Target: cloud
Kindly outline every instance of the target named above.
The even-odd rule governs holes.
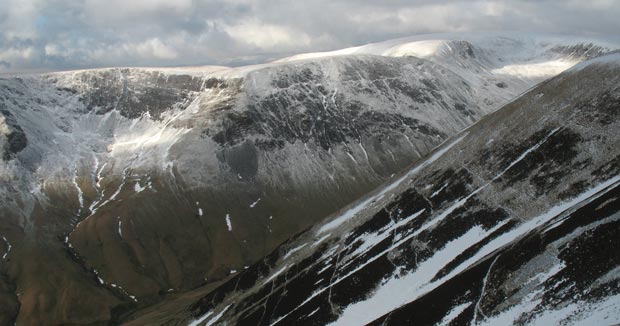
[[[309,47],[312,43],[312,38],[303,32],[290,27],[264,23],[257,20],[247,22],[243,22],[235,25],[230,25],[224,26],[224,30],[234,40],[242,44],[247,44],[263,51],[270,51],[274,49],[279,49],[283,51],[293,51],[298,48]]]
[[[436,32],[506,30],[536,31],[588,35],[616,35],[619,29],[620,4],[617,0],[563,1],[541,0],[472,1],[456,0],[439,1],[423,0],[325,0],[303,1],[275,0],[83,0],[0,0],[0,63],[0,71],[54,70],[112,66],[158,66],[212,64],[243,64],[259,62],[301,52],[330,50],[414,34]]]
[[[178,57],[178,53],[172,48],[168,46],[161,41],[157,37],[152,39],[148,40],[127,49],[129,54],[136,53],[134,54],[142,58],[172,59],[176,59]]]

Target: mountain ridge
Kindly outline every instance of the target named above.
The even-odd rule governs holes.
[[[121,319],[130,312],[207,283],[213,285],[225,281],[264,256],[283,241],[368,192],[454,134],[557,71],[544,69],[546,75],[526,76],[488,68],[474,44],[458,43],[455,60],[443,62],[404,56],[395,58],[372,55],[353,55],[279,64],[202,73],[138,68],[92,70],[0,79],[1,116],[0,141],[4,154],[0,184],[2,222],[0,252],[6,252],[2,264],[1,296],[7,311],[1,315],[20,324],[57,323],[100,323]],[[609,50],[588,45],[583,53],[573,63]],[[49,281],[38,273],[52,269],[65,271]],[[61,306],[48,301],[61,296],[65,301]],[[86,303],[82,297],[84,290],[93,294]]]
[[[242,325],[274,325],[287,323],[348,325],[352,324],[395,325],[412,323],[428,325],[494,324],[528,324],[612,322],[617,319],[619,280],[617,255],[607,255],[603,248],[614,243],[620,209],[617,203],[620,181],[617,168],[618,152],[613,149],[618,103],[617,71],[620,58],[616,53],[582,65],[546,82],[452,138],[393,184],[353,208],[356,214],[343,213],[340,217],[321,223],[285,244],[265,259],[190,306],[194,320],[211,324],[224,320]],[[596,88],[583,87],[595,83]],[[509,132],[511,137],[499,137]]]

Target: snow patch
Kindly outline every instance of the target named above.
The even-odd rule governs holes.
[[[435,325],[440,326],[449,326],[451,322],[455,319],[466,309],[472,304],[471,302],[467,302],[453,307],[444,317],[438,324]]]
[[[252,208],[256,207],[256,206],[261,200],[261,198],[259,198],[251,204],[250,205],[249,207]]]
[[[331,265],[333,264],[329,263],[327,264],[321,269],[317,272],[317,275],[319,275],[333,266]]]
[[[213,311],[209,311],[199,318],[200,319],[195,320],[188,325],[190,326],[197,326],[203,322],[213,314]]]
[[[305,244],[303,244],[288,251],[283,258],[284,259],[285,259],[292,255],[298,251],[304,248],[307,244],[303,243]]]
[[[617,200],[619,199],[617,198],[612,198],[610,199],[609,199],[599,205],[595,208],[595,210],[599,210],[609,204],[616,201]]]
[[[134,186],[134,189],[136,193],[139,193],[145,190],[146,188],[147,190],[148,185],[142,186],[140,185],[139,181],[137,181]]]
[[[228,305],[218,314],[209,320],[207,322],[204,326],[211,326],[218,322],[219,320],[224,314],[231,306],[232,305]],[[206,320],[215,312],[211,311],[210,311],[198,319],[190,323],[189,326],[197,326]]]
[[[289,266],[290,265],[286,265],[284,266],[271,275],[270,276],[269,278],[265,280],[265,283],[268,283],[274,279],[286,270]]]
[[[7,247],[7,251],[3,254],[2,259],[2,260],[6,260],[7,257],[10,252],[12,247],[10,243],[6,237],[2,236],[3,241],[6,243]]]
[[[95,274],[98,281],[101,285],[104,285],[105,283],[104,281],[100,276],[97,270],[95,269],[93,269],[94,274]]]
[[[561,60],[553,60],[535,63],[530,63],[514,64],[503,66],[503,67],[491,70],[492,73],[498,75],[508,75],[523,78],[544,78],[544,77],[557,75],[579,63],[579,61],[573,60]]]
[[[307,315],[306,318],[309,317],[310,317],[315,314],[320,310],[320,307],[317,308]]]
[[[229,213],[227,213],[226,216],[226,223],[228,231],[232,231],[232,227],[231,218]]]
[[[118,219],[118,234],[121,239],[123,238],[122,231],[122,221],[120,216],[116,218]]]
[[[78,197],[78,201],[80,206],[79,213],[84,207],[84,203],[83,192],[79,185],[77,181],[78,173],[77,167],[74,171],[74,174],[72,179],[71,180],[77,191]]]
[[[436,196],[437,195],[448,186],[448,183],[445,183],[441,188],[431,194],[430,198],[432,198]]]
[[[102,181],[104,177],[102,175],[104,169],[107,165],[109,163],[105,162],[97,172],[96,177],[96,186],[99,190],[101,187],[101,181]]]
[[[314,247],[318,245],[327,239],[331,236],[331,233],[324,235],[313,243],[311,246],[312,247]]]

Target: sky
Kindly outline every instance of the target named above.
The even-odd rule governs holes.
[[[49,71],[119,66],[164,66],[219,65],[234,66],[268,61],[299,53],[332,50],[418,34],[444,32],[517,31],[571,34],[582,36],[617,36],[620,31],[620,0],[515,0],[493,1],[370,0],[5,0],[0,0],[0,72],[18,72]]]

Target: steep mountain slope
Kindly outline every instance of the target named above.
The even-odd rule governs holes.
[[[0,277],[1,322],[16,320],[20,325],[48,323],[92,324],[113,322],[131,311],[206,283],[215,285],[260,259],[286,239],[368,192],[454,134],[531,86],[576,63],[617,47],[604,43],[507,36],[484,36],[470,40],[455,38],[424,41],[442,45],[420,58],[412,56],[427,43],[399,41],[389,43],[408,51],[372,52],[229,69],[220,67],[184,69],[102,69],[0,79],[0,197],[0,252],[4,252]],[[537,74],[526,74],[533,65]]]
[[[245,270],[189,307],[165,319],[171,324],[214,325],[326,325],[496,325],[615,324],[620,322],[620,256],[616,250],[620,236],[620,132],[620,53],[616,52],[584,63],[540,85],[451,139],[415,165],[404,175],[343,213],[293,238],[262,261]],[[152,313],[139,318],[135,324],[157,316]]]

